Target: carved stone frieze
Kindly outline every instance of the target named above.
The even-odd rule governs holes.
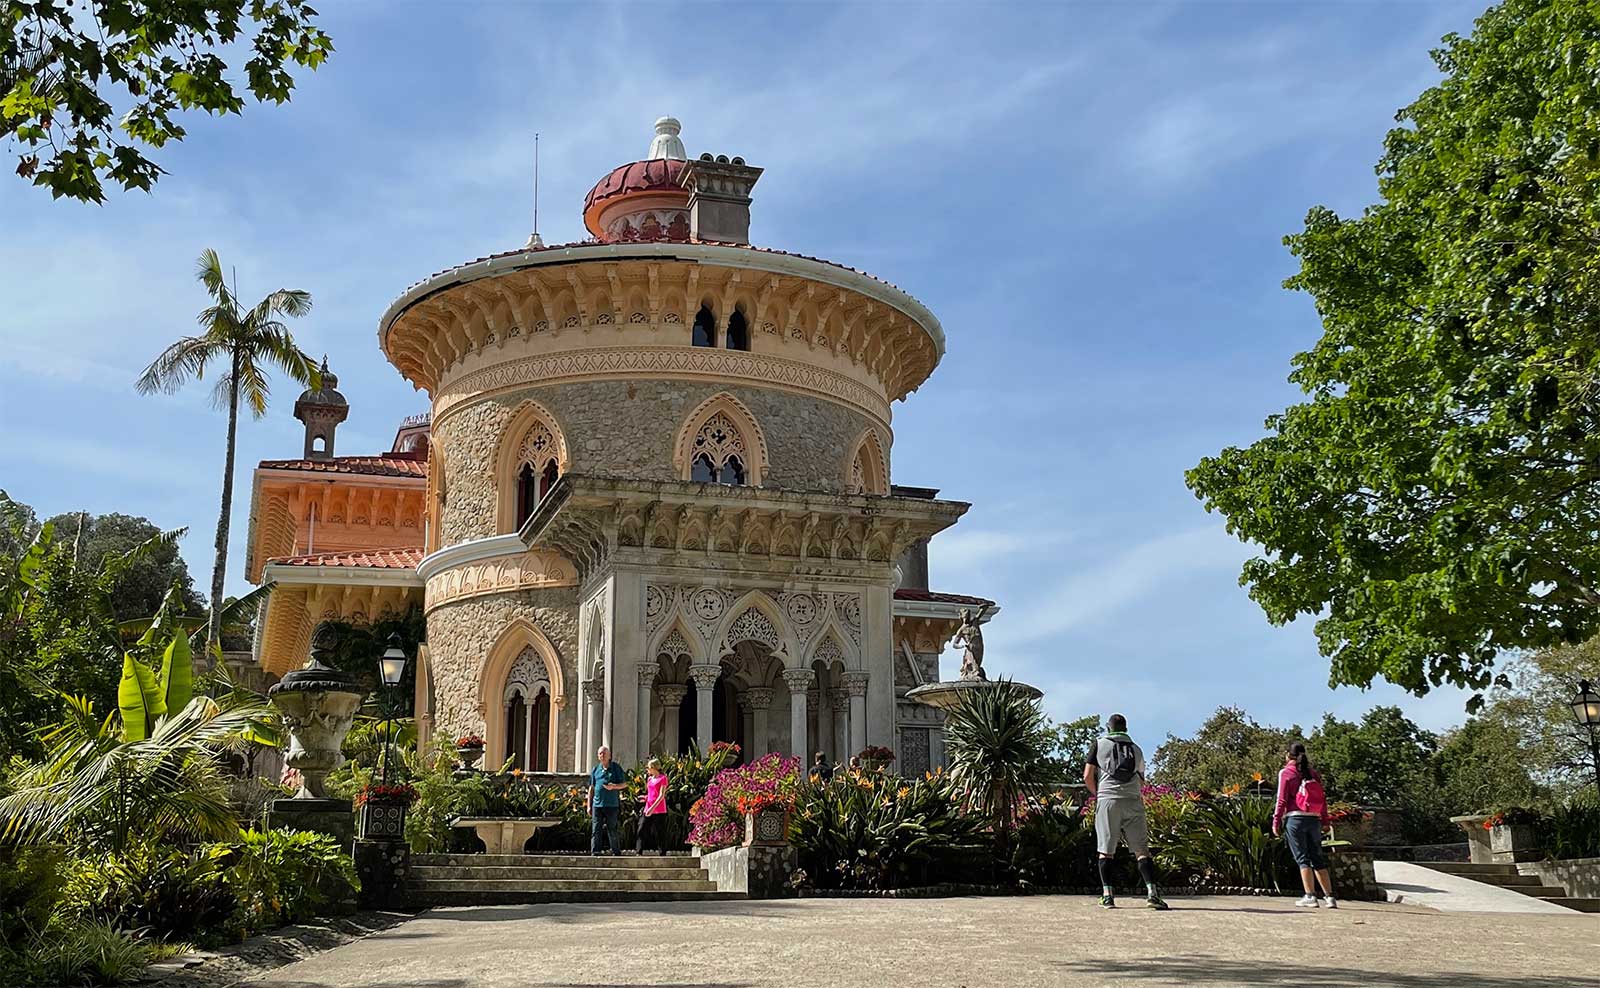
[[[468,563],[436,574],[427,581],[426,606],[431,610],[445,603],[479,595],[551,587],[571,586],[577,584],[577,573],[571,564],[556,553],[535,551]]]

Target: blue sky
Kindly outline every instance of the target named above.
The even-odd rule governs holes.
[[[249,107],[242,118],[193,120],[189,140],[158,153],[168,173],[152,194],[117,194],[102,208],[66,203],[0,175],[0,486],[42,512],[120,510],[191,529],[183,550],[199,586],[208,584],[225,423],[198,386],[166,399],[137,397],[132,379],[204,306],[192,262],[209,245],[236,268],[244,297],[287,286],[311,291],[316,309],[293,329],[308,351],[328,353],[353,410],[337,441],[341,454],[385,450],[401,417],[427,407],[376,351],[376,318],[405,286],[441,268],[523,243],[529,231],[531,134],[542,133],[541,231],[549,243],[582,239],[581,196],[610,167],[643,156],[657,115],[678,115],[689,151],[739,154],[766,169],[753,203],[752,241],[840,261],[884,277],[924,301],[944,322],[949,352],[930,382],[895,410],[894,479],[974,503],[962,524],[933,543],[934,588],[995,597],[1004,609],[988,628],[990,669],[1041,685],[1055,717],[1120,709],[1148,741],[1191,730],[1220,704],[1240,704],[1262,721],[1305,724],[1399,700],[1423,725],[1441,729],[1462,719],[1459,693],[1412,699],[1392,688],[1330,691],[1308,622],[1273,629],[1235,581],[1248,552],[1187,491],[1181,474],[1202,456],[1259,436],[1263,418],[1293,400],[1287,361],[1319,334],[1310,299],[1281,290],[1293,262],[1280,242],[1316,203],[1352,214],[1375,196],[1373,166],[1394,113],[1437,78],[1428,51],[1444,33],[1469,31],[1480,4],[786,5],[327,4],[323,20],[338,53],[282,107]],[[249,471],[258,459],[299,454],[293,387],[282,383],[266,419],[242,425],[229,590],[241,591]]]

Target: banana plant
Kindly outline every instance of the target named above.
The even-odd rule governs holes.
[[[122,677],[118,689],[118,705],[122,715],[124,740],[141,741],[151,736],[160,720],[187,707],[193,696],[193,677],[192,654],[188,636],[177,622],[178,610],[184,604],[178,587],[174,586],[167,594],[154,620],[132,649],[124,652]],[[159,670],[146,663],[140,655],[153,655],[157,648],[162,649]]]

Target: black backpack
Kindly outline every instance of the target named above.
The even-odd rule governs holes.
[[[1120,738],[1106,738],[1112,745],[1110,764],[1109,780],[1118,784],[1124,784],[1132,781],[1137,776],[1137,747],[1125,737]]]

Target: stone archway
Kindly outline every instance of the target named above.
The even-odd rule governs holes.
[[[517,618],[506,628],[488,654],[479,683],[479,709],[485,728],[485,768],[496,769],[519,753],[525,769],[537,758],[551,771],[556,767],[561,713],[568,703],[559,655],[545,634],[524,618]]]

